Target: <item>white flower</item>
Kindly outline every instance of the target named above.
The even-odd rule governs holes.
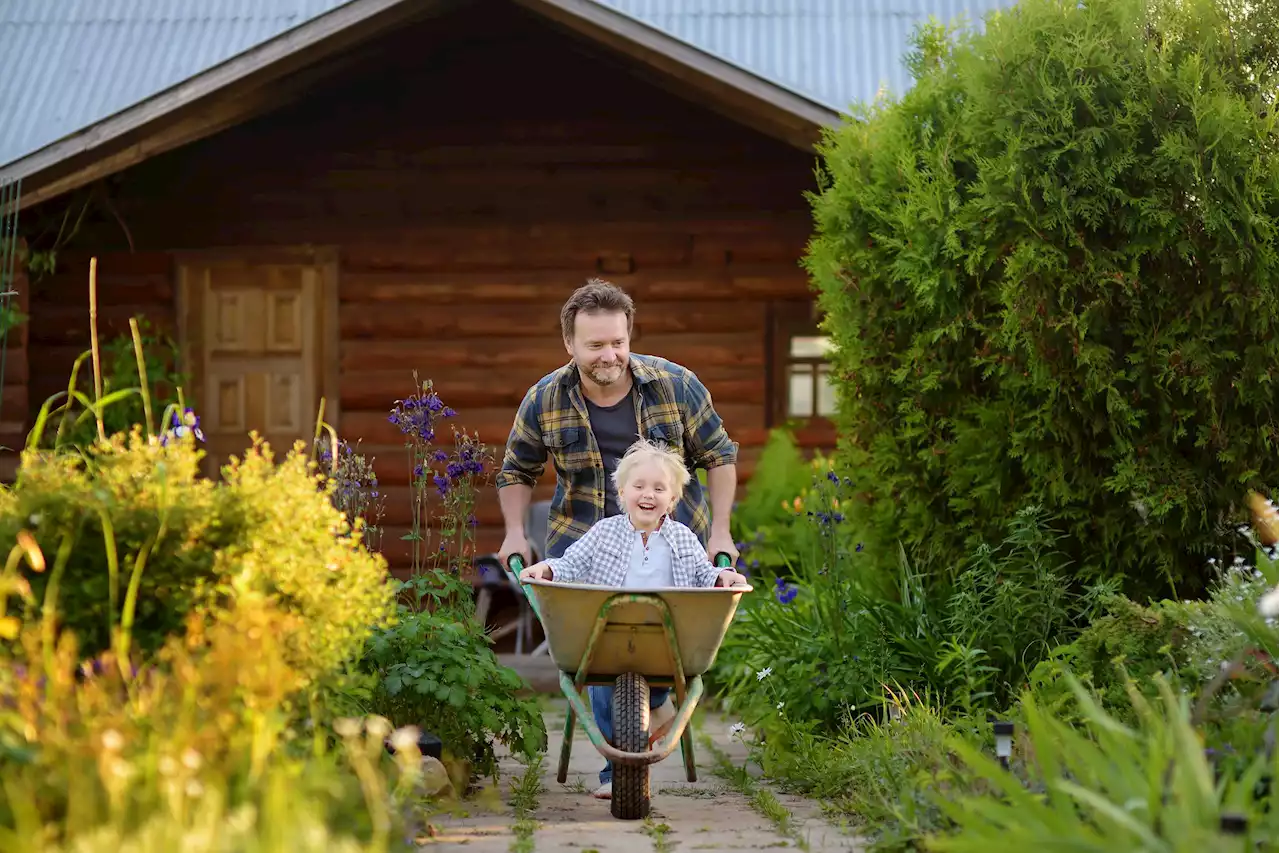
[[[729,732],[730,737],[736,737],[740,735],[744,732],[746,727],[744,723],[740,722],[736,722],[730,727]]]
[[[102,745],[104,749],[110,752],[118,752],[123,748],[124,742],[123,738],[118,731],[111,729],[107,729],[102,734]]]
[[[166,776],[173,775],[177,769],[177,763],[169,756],[167,755],[160,758],[158,764],[158,772],[162,775]]]
[[[202,758],[198,752],[192,748],[188,748],[182,753],[181,760],[184,766],[193,771],[198,770],[202,763]]]
[[[778,702],[776,706],[776,709],[780,711],[784,708],[784,702]]]
[[[357,737],[362,729],[358,719],[347,717],[343,717],[334,721],[334,731],[341,737]]]
[[[415,726],[409,725],[397,729],[391,734],[390,741],[393,748],[398,752],[404,751],[417,746],[419,734],[419,729]]]
[[[1258,610],[1261,615],[1273,618],[1280,615],[1280,587],[1272,589],[1265,595],[1260,600],[1258,604]]]
[[[201,796],[203,792],[203,788],[201,784],[198,780],[193,778],[186,783],[186,793],[189,798],[197,798]]]
[[[758,681],[763,681],[767,677],[772,674],[772,667],[765,667],[765,668],[757,672],[756,675]]]
[[[378,739],[384,739],[390,734],[392,727],[391,722],[384,717],[373,715],[366,718],[366,728],[369,734]]]

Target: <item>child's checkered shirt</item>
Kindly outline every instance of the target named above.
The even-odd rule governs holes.
[[[626,513],[605,518],[594,524],[582,538],[568,547],[562,557],[547,559],[547,564],[551,567],[554,581],[614,587],[622,587],[629,569],[632,546],[638,533]],[[671,547],[673,580],[676,587],[714,587],[721,570],[713,566],[704,547],[690,528],[668,516],[655,534],[664,537]]]

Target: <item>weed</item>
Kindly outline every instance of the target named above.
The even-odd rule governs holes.
[[[719,749],[709,737],[703,736],[703,745],[713,757],[714,761],[713,771],[724,780],[731,788],[744,796],[755,810],[770,821],[779,833],[793,840],[801,850],[809,850],[807,839],[800,835],[793,825],[791,812],[766,788],[759,786],[754,778],[744,768],[734,765],[723,751]]]

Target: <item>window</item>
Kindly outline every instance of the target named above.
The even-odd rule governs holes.
[[[815,305],[807,303],[781,303],[774,306],[773,339],[773,375],[772,412],[774,423],[796,420],[827,420],[834,416],[836,409],[836,397],[828,359],[832,346],[830,339],[818,330]]]
[[[830,376],[830,366],[826,359],[831,345],[828,337],[817,335],[798,335],[790,337],[788,344],[786,402],[786,417],[794,418],[830,417],[835,414],[835,395]]]

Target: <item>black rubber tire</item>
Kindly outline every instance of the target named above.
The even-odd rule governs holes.
[[[612,711],[614,744],[619,750],[627,752],[647,752],[650,718],[649,687],[643,676],[632,672],[616,678]],[[611,806],[611,815],[620,820],[642,820],[650,815],[650,765],[623,765],[614,761]]]

